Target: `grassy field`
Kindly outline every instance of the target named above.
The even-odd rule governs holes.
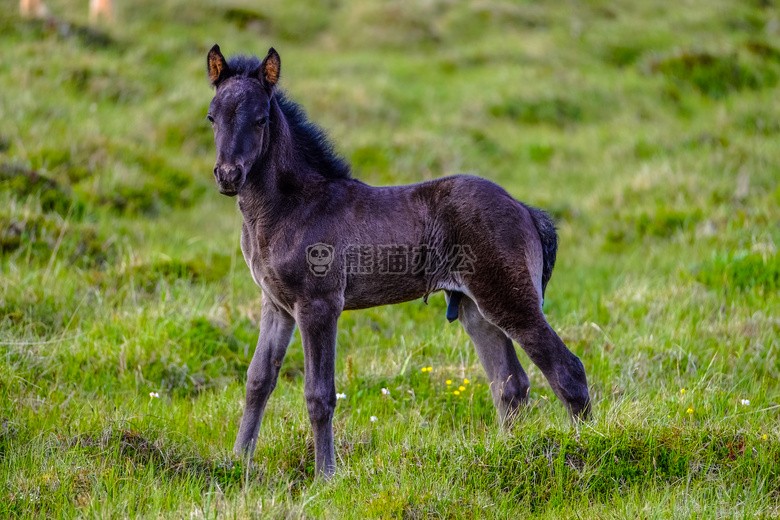
[[[8,1],[0,12],[0,518],[66,517],[233,518],[263,517],[370,518],[751,518],[780,516],[780,131],[780,8],[774,0],[506,2],[311,0],[307,2],[143,0],[119,3],[116,25],[87,28],[85,0],[49,0],[57,21],[22,21]],[[234,200],[219,196],[212,177],[214,146],[205,112],[212,95],[205,74],[205,53],[217,42],[225,53],[264,53],[272,44],[282,56],[282,87],[326,129],[359,178],[373,184],[398,184],[469,172],[497,181],[518,199],[551,211],[560,230],[559,256],[544,308],[552,325],[587,368],[595,419],[576,431],[537,368],[517,349],[532,382],[529,411],[511,432],[499,428],[477,355],[459,324],[446,324],[443,297],[342,315],[338,338],[337,389],[348,397],[339,401],[334,420],[338,471],[331,482],[313,481],[313,446],[303,396],[303,358],[299,335],[291,345],[265,418],[253,464],[244,466],[230,454],[241,413],[246,370],[257,338],[260,296],[239,251],[240,216]]]

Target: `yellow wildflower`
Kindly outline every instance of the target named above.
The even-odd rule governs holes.
[[[458,388],[461,392],[466,390],[467,389],[463,386],[459,386],[459,388]]]
[[[455,396],[460,395],[460,392],[457,390],[456,390],[453,392]]]
[[[767,434],[764,434],[762,437],[763,440],[766,440],[768,438]]]
[[[463,383],[465,384],[469,384],[470,383],[469,379],[464,379]]]
[[[452,383],[452,381],[450,380],[446,380],[446,384],[449,385],[453,384]]]
[[[681,388],[680,391],[681,394],[683,394],[687,391],[686,390],[685,388]]]
[[[686,411],[688,414],[692,414],[694,411],[693,409],[689,407]]]

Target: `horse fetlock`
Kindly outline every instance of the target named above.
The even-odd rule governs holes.
[[[499,385],[500,399],[501,403],[508,405],[515,403],[522,403],[527,402],[528,396],[530,389],[530,384],[527,377],[510,376],[507,380],[503,382]]]
[[[515,376],[509,376],[506,380],[499,383],[495,382],[490,386],[493,391],[493,398],[499,418],[507,427],[519,415],[521,410],[528,402],[528,394],[531,388],[528,377],[522,374],[523,377]]]
[[[336,471],[335,458],[332,447],[331,450],[327,454],[315,456],[315,477],[322,478],[325,480],[329,480],[334,476]]]
[[[555,369],[555,377],[550,383],[554,382],[553,388],[555,392],[566,405],[572,415],[578,417],[587,418],[590,411],[590,399],[586,375],[584,368],[580,360],[575,355],[571,354],[571,358],[568,362],[558,365]]]
[[[307,397],[307,405],[312,426],[315,445],[315,473],[317,477],[324,477],[327,481],[335,472],[335,453],[332,424],[333,412],[336,404],[331,405],[329,401],[314,398],[309,400]]]
[[[239,434],[234,445],[233,452],[235,456],[244,461],[248,461],[252,459],[255,450],[256,444],[256,439],[249,439],[243,438],[243,436]]]
[[[573,386],[575,387],[562,388],[561,393],[564,401],[570,413],[575,417],[586,419],[590,414],[590,399],[587,387],[579,384]]]

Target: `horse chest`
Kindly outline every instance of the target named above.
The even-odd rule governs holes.
[[[241,249],[246,263],[254,281],[273,302],[284,309],[291,310],[291,305],[284,296],[285,292],[283,285],[276,275],[270,264],[270,249],[263,235],[252,231],[250,227],[245,224],[242,229],[241,242]]]

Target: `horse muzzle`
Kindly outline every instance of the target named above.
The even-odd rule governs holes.
[[[218,188],[221,194],[229,196],[236,196],[244,183],[245,179],[244,169],[239,166],[217,165],[214,169],[214,174]]]

